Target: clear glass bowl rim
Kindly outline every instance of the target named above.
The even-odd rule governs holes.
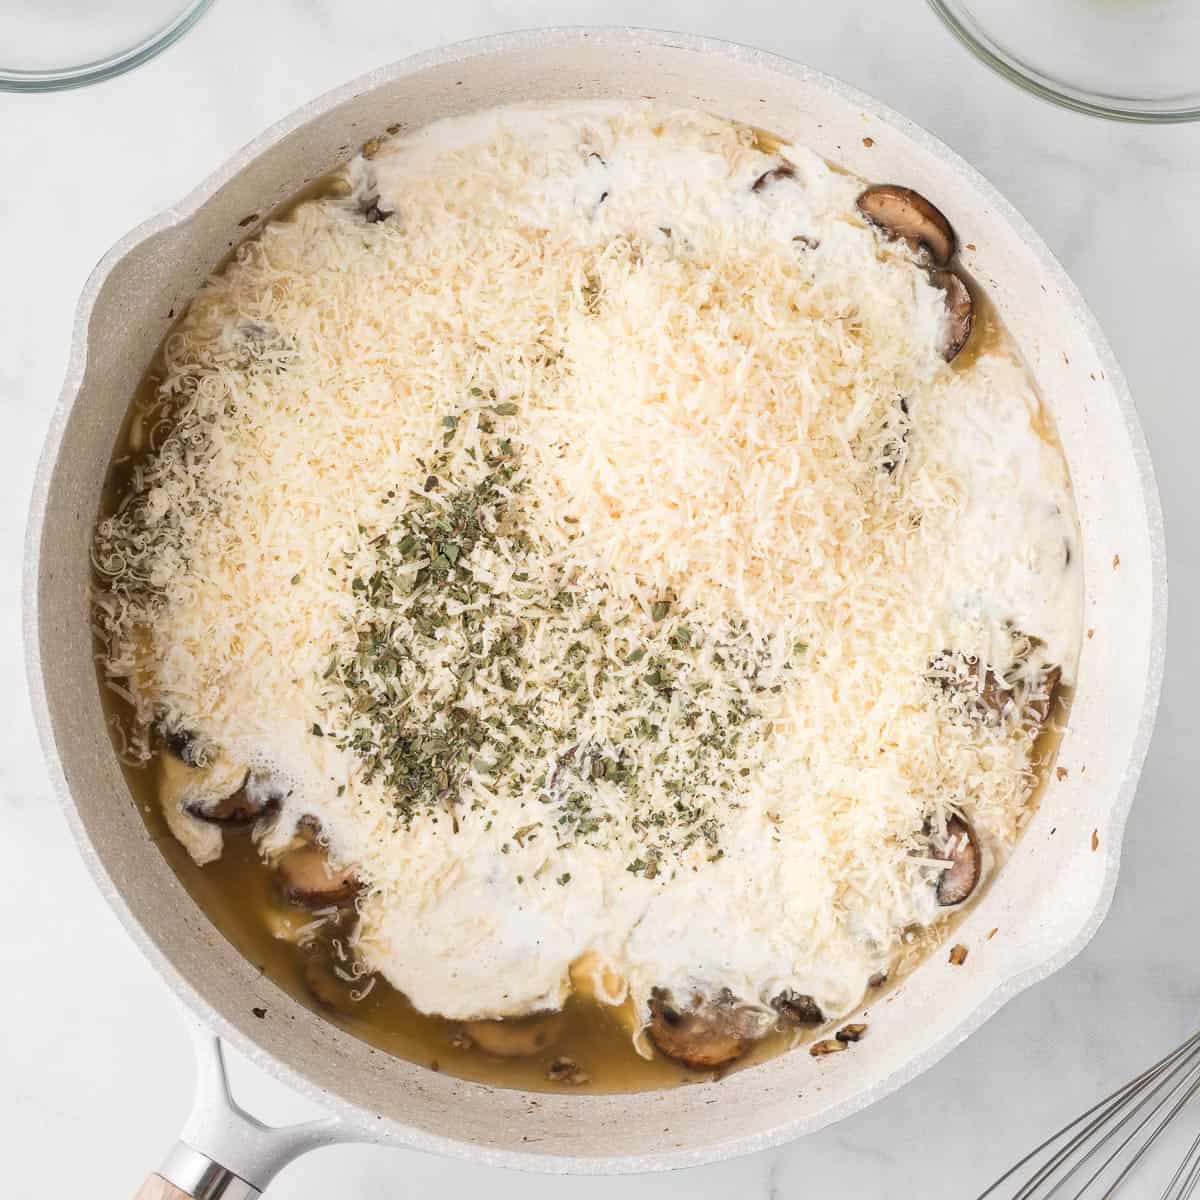
[[[41,92],[83,87],[110,79],[144,64],[171,45],[191,29],[212,5],[215,0],[193,0],[165,25],[153,31],[141,40],[105,57],[87,62],[55,68],[32,70],[5,67],[0,58],[0,92]]]
[[[1150,124],[1167,124],[1200,120],[1200,91],[1165,99],[1109,94],[1082,89],[1040,71],[1020,59],[991,38],[965,13],[959,0],[928,0],[929,5],[946,26],[978,59],[1001,75],[1030,93],[1067,109],[1109,119]],[[1200,63],[1196,69],[1200,86]]]

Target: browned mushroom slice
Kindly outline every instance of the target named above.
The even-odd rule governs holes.
[[[760,193],[776,181],[795,178],[795,170],[789,163],[781,163],[768,170],[759,176],[751,186],[751,192]]]
[[[223,798],[217,797],[191,801],[184,805],[184,810],[191,816],[216,824],[231,826],[248,825],[278,808],[283,796],[268,783],[248,773],[245,781],[240,788]]]
[[[936,897],[939,906],[954,906],[962,903],[971,895],[978,883],[981,871],[981,854],[979,844],[973,828],[960,817],[954,816],[947,823],[947,837],[945,845],[939,852],[939,856],[950,859],[951,865],[942,872],[936,887]]]
[[[796,1024],[817,1025],[824,1023],[825,1018],[819,1006],[811,995],[799,993],[787,988],[772,999],[771,1004],[783,1019]]]
[[[1017,711],[1022,721],[1036,728],[1044,724],[1052,712],[1061,677],[1061,668],[1057,665],[1041,667],[1031,672],[1023,653],[1016,663],[1018,677],[1024,674],[1026,681],[1007,685],[992,667],[983,665],[976,657],[945,651],[930,662],[929,681],[938,683],[946,692],[961,692],[969,697],[969,714],[988,722],[1004,721]]]
[[[164,753],[159,760],[159,798],[168,808],[210,823],[231,825],[249,823],[266,811],[260,803],[261,797],[247,795],[249,770],[221,757],[206,766],[193,766],[171,753]]]
[[[730,1063],[746,1052],[752,1040],[738,1019],[731,1000],[706,1001],[698,994],[693,994],[688,1008],[675,1004],[670,992],[654,988],[650,1002],[651,1019],[646,1031],[650,1039],[663,1054],[695,1070],[713,1069]]]
[[[552,1047],[561,1037],[565,1027],[565,1017],[560,1011],[524,1017],[500,1020],[475,1020],[464,1023],[464,1033],[485,1052],[497,1057],[506,1058],[532,1057]]]
[[[973,302],[970,292],[962,278],[953,271],[940,270],[931,272],[930,281],[943,292],[945,297],[945,315],[938,349],[944,361],[951,362],[964,347],[969,339],[973,328]]]
[[[203,802],[195,801],[185,804],[184,809],[190,816],[216,824],[234,826],[251,824],[267,812],[267,806],[256,802],[249,794],[247,788],[244,786],[225,798]]]
[[[984,665],[975,655],[965,655],[946,650],[931,661],[929,680],[938,683],[945,692],[959,692],[966,695],[970,702],[969,711],[978,718],[991,722],[999,720],[1007,714],[1014,699],[1013,689],[1007,686],[992,668]]]
[[[823,1039],[812,1043],[809,1047],[809,1052],[812,1057],[821,1057],[843,1052],[849,1049],[849,1043],[835,1039]]]
[[[891,237],[903,240],[915,251],[925,250],[935,267],[944,267],[954,255],[957,245],[955,233],[945,216],[921,194],[909,188],[892,184],[880,184],[868,188],[857,198],[857,207],[868,220]]]
[[[345,867],[340,870],[332,870],[326,852],[318,846],[303,845],[284,854],[279,860],[278,867],[287,896],[292,901],[315,909],[332,905],[345,906],[352,904],[361,889],[361,883],[353,867]]]

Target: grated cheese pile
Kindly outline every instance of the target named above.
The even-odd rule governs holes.
[[[947,650],[1019,677],[1025,634],[1070,683],[1081,607],[1078,543],[1066,470],[1057,449],[1038,435],[1040,404],[1013,350],[1000,342],[960,368],[937,355],[944,300],[910,251],[864,224],[853,204],[863,185],[799,147],[766,148],[751,130],[695,112],[600,104],[496,111],[440,123],[356,157],[330,191],[270,225],[203,289],[168,345],[156,403],[137,415],[129,492],[96,535],[97,617],[109,683],[134,701],[143,732],[157,723],[191,732],[287,794],[279,819],[258,832],[268,857],[287,843],[302,815],[317,816],[336,861],[356,864],[366,884],[355,950],[421,1010],[463,1019],[555,1008],[578,986],[645,1019],[651,988],[733,994],[771,1020],[770,1000],[786,988],[811,997],[831,1019],[855,1007],[871,975],[894,965],[914,927],[937,923],[930,839],[956,812],[970,818],[993,864],[1004,860],[1026,818],[1035,778],[1032,731],[1019,723],[972,720],[961,695],[930,681],[930,664]],[[171,827],[203,859],[220,853],[220,836],[176,808]]]

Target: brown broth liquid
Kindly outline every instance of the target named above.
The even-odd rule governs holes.
[[[693,1071],[658,1053],[648,1060],[635,1051],[628,1028],[613,1009],[590,998],[572,996],[565,1005],[560,1037],[543,1051],[529,1057],[500,1058],[463,1038],[463,1022],[422,1014],[380,976],[362,1000],[349,999],[350,984],[333,983],[335,1005],[318,999],[305,976],[336,960],[329,936],[347,939],[354,917],[352,909],[305,947],[273,933],[281,916],[296,926],[312,915],[285,900],[276,871],[262,860],[248,829],[226,828],[221,858],[200,868],[167,828],[158,798],[156,760],[144,766],[122,766],[146,828],[192,899],[233,946],[294,1000],[374,1047],[411,1062],[466,1079],[498,1086],[536,1091],[633,1092],[705,1080],[756,1064],[799,1044],[830,1037],[840,1024],[869,1018],[871,1005],[898,986],[925,956],[948,937],[989,888],[985,880],[966,906],[928,930],[915,930],[898,968],[880,987],[870,989],[859,1013],[822,1027],[781,1026],[754,1045],[738,1061],[719,1071]],[[164,367],[161,347],[134,398],[116,444],[101,504],[101,517],[111,514],[130,488],[137,462],[148,454],[152,428],[143,415],[152,411]],[[954,362],[955,370],[967,370],[981,354],[1004,346],[1009,338],[990,299],[974,286],[975,324],[970,341]],[[1039,782],[1028,808],[1035,811],[1056,756],[1069,709],[1070,693],[1060,686],[1051,720],[1036,744]],[[331,177],[310,184],[271,214],[270,220],[284,220],[302,202],[341,192]],[[129,706],[106,687],[101,676],[100,690],[105,711],[127,730],[133,718]],[[555,1082],[547,1076],[552,1062],[565,1055],[588,1076],[584,1083]],[[773,153],[784,142],[774,135],[756,129],[758,147]],[[1053,430],[1047,418],[1045,428],[1053,442]]]
[[[363,1000],[349,1001],[349,984],[339,988],[348,1002],[335,1008],[317,999],[306,980],[306,971],[333,960],[328,938],[318,938],[307,949],[273,934],[270,921],[287,915],[295,926],[313,918],[311,913],[286,901],[276,871],[263,862],[248,829],[227,828],[221,858],[200,868],[168,830],[158,801],[156,762],[143,767],[123,766],[124,774],[151,836],[188,893],[226,939],[262,973],[299,1003],[379,1049],[409,1061],[462,1078],[510,1088],[596,1092],[640,1091],[711,1078],[714,1072],[694,1072],[660,1054],[645,1060],[634,1050],[630,1035],[611,1007],[573,995],[565,1006],[562,1036],[545,1051],[527,1058],[499,1058],[463,1041],[463,1023],[421,1013],[380,976]],[[769,1035],[729,1069],[739,1069],[772,1056],[795,1042],[791,1028]],[[570,1057],[590,1078],[583,1084],[554,1083],[548,1077],[549,1066],[560,1056]],[[105,707],[125,723],[130,719],[129,707],[104,688]],[[334,933],[345,939],[353,922],[353,911],[343,916]]]

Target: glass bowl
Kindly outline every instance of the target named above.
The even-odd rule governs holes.
[[[186,33],[210,6],[213,0],[0,0],[0,91],[33,92],[74,88],[102,81],[132,69],[149,60]]]
[[[1200,118],[1200,5],[1193,0],[928,0],[933,9],[956,36],[984,63],[1034,94],[1068,108],[1113,119],[1150,123],[1190,121]]]

